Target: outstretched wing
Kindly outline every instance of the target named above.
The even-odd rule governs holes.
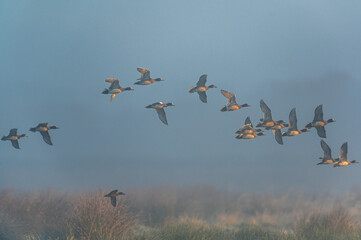
[[[200,77],[198,82],[197,83],[197,87],[201,87],[206,85],[205,84],[207,80],[207,75],[205,74]]]
[[[314,112],[314,120],[313,120],[314,122],[318,121],[322,121],[323,119],[323,112],[322,105],[318,105],[320,106],[317,106]]]
[[[198,92],[199,98],[203,103],[207,103],[207,97],[206,92]]]
[[[324,140],[321,140],[320,142],[322,150],[323,148],[324,154],[324,159],[327,160],[332,158],[331,151],[331,149]]]
[[[341,149],[339,159],[341,161],[343,161],[347,160],[347,153],[348,149],[347,142],[345,142],[341,147]]]
[[[111,79],[107,79],[104,81],[111,83],[110,88],[109,86],[109,90],[118,89],[120,89],[119,81],[118,79],[110,78]]]
[[[113,206],[114,207],[116,207],[116,197],[110,197],[111,203]]]
[[[297,127],[297,121],[296,110],[297,109],[293,108],[290,113],[289,116],[289,130],[295,130],[299,129]]]
[[[248,116],[245,121],[245,125],[251,125],[249,126],[253,128],[253,126],[251,122],[250,117]]]
[[[19,145],[18,140],[11,140],[12,146],[17,149],[20,149]]]
[[[137,68],[138,72],[142,73],[141,74],[141,76],[139,80],[146,80],[150,79],[150,71],[148,69],[142,68]]]
[[[260,103],[260,107],[264,115],[263,120],[264,122],[268,122],[272,121],[272,116],[270,108],[269,108],[263,100],[261,100]]]
[[[118,192],[118,190],[114,190],[109,193],[107,194],[110,195],[114,194]]]
[[[316,127],[317,132],[319,136],[319,137],[324,138],[326,138],[326,134],[325,127],[323,126],[319,126],[321,127]]]
[[[232,93],[225,90],[221,90],[222,95],[228,99],[229,102],[230,100],[230,99],[234,97],[235,99],[235,95]]]
[[[16,136],[17,134],[17,129],[15,128],[13,129],[11,129],[9,133],[9,136]]]
[[[282,145],[283,145],[283,143],[282,134],[280,129],[276,129],[274,130],[275,138],[275,139],[277,142],[278,143]]]
[[[162,108],[157,108],[155,109],[157,113],[160,120],[166,125],[168,125],[167,119],[166,117],[165,110]]]
[[[51,140],[50,135],[48,131],[40,131],[41,135],[42,135],[43,139],[47,144],[52,145],[53,145]]]

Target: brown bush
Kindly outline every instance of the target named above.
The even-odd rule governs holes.
[[[73,216],[69,222],[68,227],[68,239],[75,239],[98,240],[96,239],[108,240],[117,239],[130,233],[135,223],[135,219],[134,215],[130,213],[129,207],[121,197],[118,197],[117,206],[114,208],[110,203],[108,198],[105,198],[103,192],[96,193],[90,193],[79,196],[75,203],[72,215]]]

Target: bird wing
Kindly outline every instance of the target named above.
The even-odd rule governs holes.
[[[207,80],[207,75],[205,74],[200,77],[198,82],[197,83],[197,87],[205,86],[205,84]]]
[[[280,129],[276,129],[274,130],[275,138],[275,139],[277,142],[278,143],[282,145],[283,145],[283,143],[282,134]]]
[[[116,207],[116,197],[110,197],[111,201],[111,204],[114,206],[112,207]]]
[[[109,193],[107,194],[109,195],[114,194],[118,192],[118,190],[114,190]]]
[[[206,92],[198,92],[199,98],[203,103],[207,103],[207,97]]]
[[[324,138],[326,138],[326,134],[325,127],[323,126],[319,126],[321,127],[316,127],[317,132],[319,136],[319,137]]]
[[[272,120],[272,116],[270,108],[269,108],[263,100],[261,100],[260,103],[260,107],[264,115],[263,120],[265,122],[273,121]]]
[[[235,97],[236,96],[232,93],[225,90],[221,90],[222,95],[228,99],[233,98],[231,97]]]
[[[137,68],[138,72],[142,73],[141,74],[141,76],[139,80],[146,80],[150,79],[150,71],[148,69],[142,68]]]
[[[19,145],[18,140],[11,140],[12,146],[17,149],[20,149]]]
[[[53,145],[51,140],[50,135],[48,131],[40,131],[41,135],[42,135],[43,139],[47,144],[52,145]]]
[[[155,109],[157,113],[159,118],[164,124],[168,125],[167,119],[166,117],[165,110],[162,108],[157,108]]]
[[[331,149],[324,140],[321,140],[320,142],[322,150],[323,148],[324,154],[324,159],[327,160],[332,158],[331,151]]]
[[[110,78],[112,79],[107,79],[104,81],[111,83],[111,84],[109,88],[109,90],[118,89],[120,89],[119,81],[120,80],[116,79]]]
[[[13,129],[11,129],[9,133],[9,136],[16,136],[17,134],[17,129],[15,128]]]
[[[247,125],[248,125],[253,128],[253,126],[251,122],[249,115],[246,119],[244,124]]]
[[[296,110],[297,109],[293,108],[290,113],[289,116],[289,130],[295,130],[299,129],[297,127],[297,121]]]
[[[323,112],[322,105],[318,105],[320,106],[317,106],[314,112],[314,120],[313,120],[314,122],[318,121],[322,121],[323,119]]]
[[[344,161],[347,160],[347,153],[348,149],[347,142],[345,142],[341,147],[339,159],[340,161]]]

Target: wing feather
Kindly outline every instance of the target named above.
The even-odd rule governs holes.
[[[198,82],[197,83],[197,87],[205,86],[205,84],[207,80],[207,75],[205,74],[200,77]]]
[[[51,140],[50,135],[48,131],[40,131],[41,135],[42,135],[43,139],[47,144],[52,145],[53,145]]]
[[[155,109],[157,113],[160,120],[166,125],[168,125],[168,124],[165,111],[163,108],[157,108]]]

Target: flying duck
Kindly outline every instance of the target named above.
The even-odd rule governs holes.
[[[272,130],[273,134],[274,132],[276,142],[282,145],[283,143],[281,129],[285,127],[288,127],[288,124],[287,124],[282,120],[277,121],[273,120],[272,115],[272,113],[270,109],[265,102],[261,98],[260,105],[261,110],[263,113],[263,118],[259,120],[262,122],[258,123],[257,123],[256,127],[263,127],[267,130]]]
[[[357,163],[359,163],[356,160],[350,161],[347,159],[348,146],[346,141],[341,147],[340,154],[339,158],[335,159],[336,161],[336,163],[332,166],[335,167],[342,167]]]
[[[228,99],[228,101],[227,105],[222,107],[220,111],[224,112],[227,111],[233,111],[238,110],[244,107],[249,107],[251,106],[247,104],[239,105],[236,101],[236,96],[232,93],[225,90],[221,90],[222,95]]]
[[[110,85],[109,89],[104,89],[102,93],[103,94],[111,94],[111,96],[110,100],[112,101],[116,95],[125,91],[135,90],[131,87],[123,88],[119,85],[119,80],[115,78],[109,78],[104,81],[110,83]]]
[[[297,128],[297,121],[296,110],[297,109],[293,108],[290,113],[289,116],[289,122],[288,131],[282,133],[282,136],[295,136],[301,134],[301,133],[309,131],[307,128],[301,130]]]
[[[238,139],[253,139],[259,136],[263,136],[264,134],[264,132],[260,132],[258,133],[252,132],[254,133],[245,133],[237,134],[236,137]]]
[[[30,128],[30,131],[34,132],[38,131],[42,135],[43,139],[47,144],[52,145],[53,145],[48,131],[51,129],[58,129],[58,127],[56,126],[49,126],[48,123],[40,123],[34,128]]]
[[[256,132],[261,132],[264,130],[260,129],[254,129],[249,116],[248,116],[245,121],[244,125],[236,131],[236,134],[250,134]]]
[[[111,203],[113,207],[116,207],[116,202],[117,204],[116,197],[120,195],[124,195],[126,194],[122,192],[118,192],[118,190],[114,190],[104,196],[105,197],[110,197]]]
[[[141,74],[141,77],[138,79],[136,79],[140,81],[138,81],[133,84],[138,85],[149,85],[155,82],[161,81],[165,81],[161,78],[158,78],[154,79],[150,77],[150,71],[148,69],[142,68],[137,68],[138,72],[142,73]]]
[[[332,158],[331,149],[324,140],[321,140],[320,142],[322,150],[323,148],[324,156],[319,158],[323,160],[319,162],[318,164],[317,162],[317,165],[326,164],[331,164],[335,162],[336,162],[334,158]]]
[[[175,106],[174,103],[170,102],[171,103],[157,102],[152,104],[151,104],[145,107],[146,108],[154,108],[157,113],[160,120],[166,125],[168,125],[168,124],[164,108],[170,106]]]
[[[314,112],[314,118],[312,122],[311,123],[307,123],[305,127],[308,128],[312,128],[312,127],[316,128],[318,135],[322,138],[326,138],[326,134],[325,127],[323,127],[329,123],[334,122],[336,121],[334,120],[336,119],[332,118],[328,120],[327,121],[323,119],[323,112],[322,105],[318,105],[320,106],[317,106]]]
[[[18,140],[21,138],[26,137],[28,136],[26,134],[18,135],[17,133],[17,129],[15,128],[13,129],[11,129],[8,136],[4,136],[0,139],[3,141],[7,141],[5,140],[11,141],[13,147],[17,149],[20,149]]]
[[[197,92],[199,96],[199,98],[203,103],[207,103],[207,96],[206,92],[207,90],[212,88],[216,88],[216,86],[215,85],[211,85],[207,86],[205,84],[207,80],[207,75],[205,74],[200,77],[198,82],[197,83],[196,87],[192,87],[189,89],[189,93],[192,93]]]

